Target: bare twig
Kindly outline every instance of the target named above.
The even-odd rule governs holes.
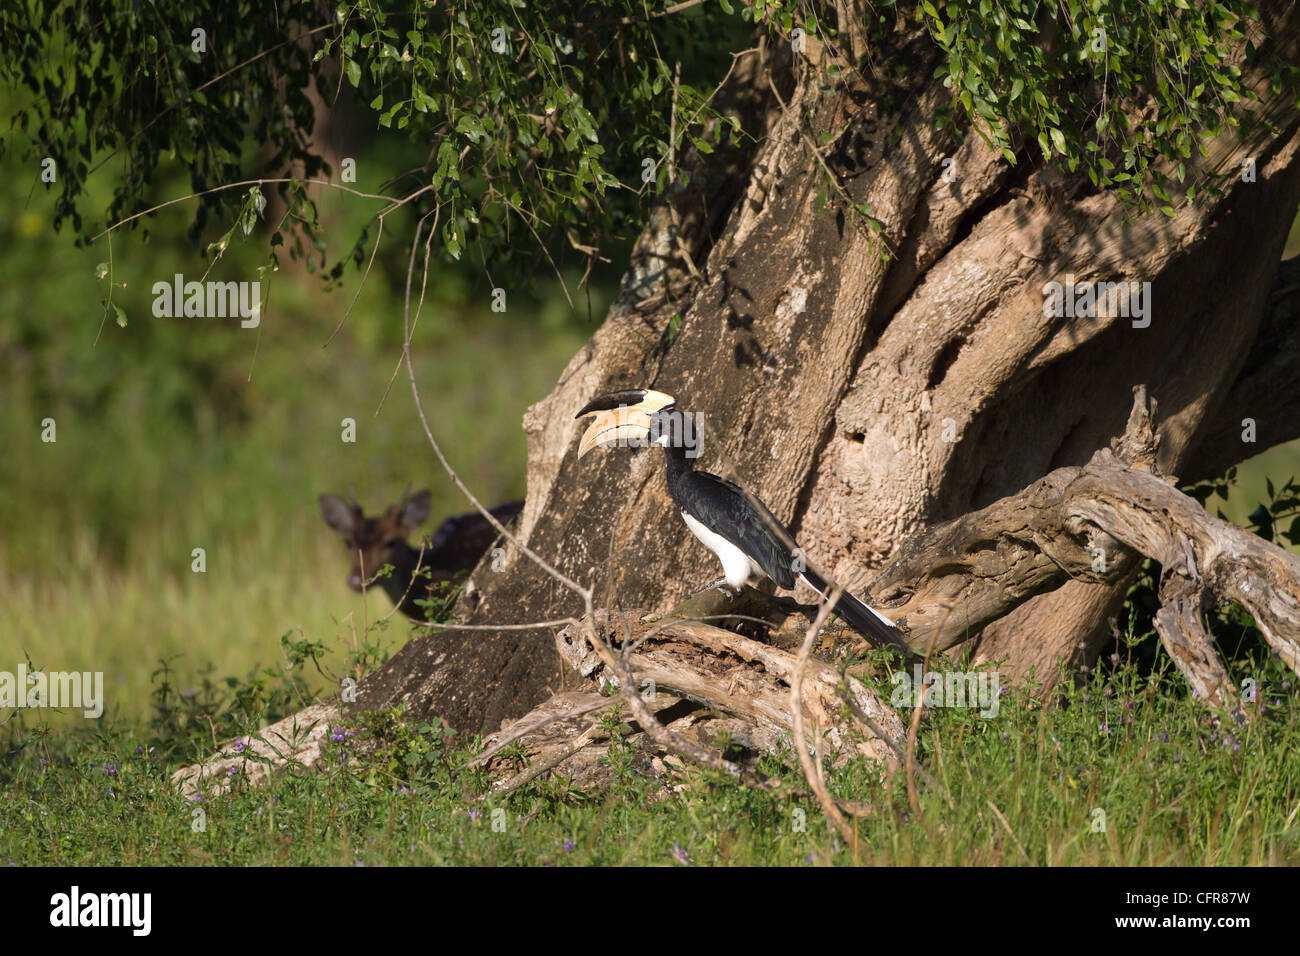
[[[431,190],[432,186],[426,186],[400,199],[380,194],[367,193],[339,183],[317,179],[301,180],[290,177],[278,177],[274,178],[261,178],[225,184],[169,200],[136,213],[110,225],[90,239],[90,243],[95,242],[101,237],[135,220],[170,206],[214,193],[249,186],[297,182],[306,185],[319,185],[341,190],[361,198],[381,200],[387,201],[391,205],[380,213],[382,215],[408,203],[421,194]]]
[[[905,775],[909,805],[913,813],[919,819],[922,814],[916,783],[917,768],[916,753],[920,722],[923,711],[924,695],[919,688],[913,687],[914,698],[906,745]],[[929,658],[927,654],[926,661],[927,666]]]
[[[833,602],[838,599],[842,591],[839,585],[835,585],[824,599],[816,617],[807,630],[798,657],[796,668],[791,682],[790,703],[792,714],[792,728],[796,753],[805,777],[827,816],[835,825],[846,843],[852,846],[856,846],[856,835],[826,789],[819,767],[814,767],[808,753],[804,735],[802,688],[805,670],[815,638],[831,612]]]
[[[404,324],[405,334],[403,357],[418,416],[426,437],[445,472],[471,504],[497,532],[557,582],[582,597],[590,615],[592,592],[555,568],[508,530],[472,492],[452,467],[431,429],[424,409],[414,371],[410,349],[413,326],[410,309],[411,288],[419,237],[418,230],[412,246],[408,269],[404,302]],[[428,259],[426,255],[425,272],[427,277]]]

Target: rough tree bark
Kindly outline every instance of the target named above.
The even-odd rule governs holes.
[[[1297,61],[1300,14],[1291,3],[1260,3],[1259,66],[1245,71],[1265,122],[1213,139],[1195,171],[1221,174],[1225,196],[1181,207],[1176,218],[1137,214],[1024,150],[1012,167],[969,131],[962,142],[930,122],[950,93],[932,78],[936,52],[923,32],[903,20],[879,59],[905,68],[819,90],[831,53],[814,45],[804,57],[765,43],[740,59],[718,99],[756,139],[752,146],[684,158],[691,180],[651,212],[614,307],[547,396],[524,416],[529,448],[527,503],[516,533],[568,575],[596,585],[598,606],[665,610],[714,575],[713,557],[693,540],[669,504],[660,455],[611,451],[577,465],[575,411],[593,395],[616,387],[655,386],[704,416],[702,468],[736,475],[791,526],[813,561],[844,581],[884,564],[909,538],[1017,492],[1061,468],[1081,469],[1126,428],[1134,386],[1145,385],[1159,406],[1159,474],[1204,477],[1300,433],[1299,391],[1300,347],[1295,271],[1278,269],[1283,243],[1300,201],[1300,124],[1289,93],[1274,93],[1267,79],[1274,64]],[[552,631],[448,632],[414,640],[360,686],[357,708],[405,700],[415,714],[436,713],[463,731],[492,731],[567,685]],[[978,622],[973,645],[981,659],[1009,658],[1007,674],[1052,676],[1059,661],[1086,662],[1095,657],[1123,580],[1071,580]],[[468,624],[517,623],[579,614],[582,603],[509,548],[503,572],[480,564],[460,607]],[[1128,317],[1045,319],[1043,285],[1074,280],[1151,282],[1151,323],[1138,329]],[[849,205],[865,202],[884,226],[876,234]],[[1256,418],[1260,444],[1242,444],[1240,420]],[[1257,164],[1255,182],[1233,175],[1249,157]],[[812,131],[830,131],[834,141],[822,147]],[[818,209],[828,171],[836,180]]]

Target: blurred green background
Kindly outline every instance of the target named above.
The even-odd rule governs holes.
[[[323,348],[356,293],[361,272],[350,263],[332,290],[318,269],[280,254],[281,271],[263,276],[261,327],[243,330],[236,319],[154,318],[152,284],[176,274],[199,280],[210,263],[186,237],[193,205],[172,205],[138,230],[113,234],[113,300],[127,314],[125,328],[103,317],[108,281],[95,278],[97,264],[109,260],[107,238],[86,249],[50,229],[54,199],[13,142],[0,163],[5,214],[0,223],[0,510],[0,669],[12,671],[25,656],[46,669],[104,671],[110,708],[134,718],[149,709],[150,674],[161,659],[173,657],[181,689],[204,668],[243,677],[257,666],[281,667],[280,635],[324,642],[336,655],[336,672],[361,625],[362,598],[346,588],[348,560],[341,538],[320,519],[315,496],[354,488],[368,514],[394,502],[408,485],[433,491],[433,511],[424,531],[470,507],[442,472],[421,430],[403,367],[376,416],[401,354],[403,282],[415,216],[403,210],[389,217],[377,261],[343,330]],[[458,471],[488,505],[523,495],[526,448],[520,417],[546,393],[608,307],[609,275],[573,311],[544,261],[532,289],[508,289],[505,313],[491,311],[491,286],[468,265],[434,264],[412,356],[431,425]],[[347,254],[379,203],[324,189],[315,195],[330,265]],[[266,261],[268,232],[257,231],[232,245],[206,278],[249,281]],[[359,154],[356,189],[375,193],[392,170],[415,166],[406,155]],[[155,203],[187,193],[189,178],[178,164],[156,188]],[[408,623],[398,614],[381,637],[389,653],[408,638]],[[103,209],[115,179],[111,162],[96,178],[102,190],[87,209]],[[369,621],[392,610],[381,591],[369,596]],[[55,419],[57,442],[41,442],[41,421]],[[191,551],[206,549],[206,573],[191,571]],[[341,421],[356,420],[356,443],[343,443]],[[227,222],[203,234],[206,244],[230,226]],[[581,273],[565,276],[572,292]]]
[[[0,160],[0,190],[7,213],[0,222],[0,530],[0,669],[12,669],[27,656],[40,668],[104,671],[109,709],[132,719],[148,711],[152,671],[167,657],[182,688],[209,667],[218,675],[247,675],[257,667],[282,667],[281,635],[325,643],[338,672],[361,624],[361,598],[347,588],[345,547],[317,514],[316,495],[354,488],[368,514],[394,501],[406,486],[431,488],[435,506],[426,530],[468,506],[445,478],[421,432],[403,369],[376,415],[401,354],[403,281],[413,217],[404,211],[389,218],[382,248],[347,325],[323,348],[356,292],[361,271],[350,265],[332,289],[317,268],[281,255],[281,271],[263,277],[264,314],[259,329],[241,329],[235,320],[153,318],[151,285],[179,273],[199,280],[210,263],[186,236],[194,210],[183,202],[112,239],[113,301],[125,310],[127,326],[103,320],[108,281],[95,278],[96,265],[110,259],[107,239],[83,249],[50,228],[54,201],[16,141]],[[508,290],[506,312],[491,312],[491,286],[469,264],[435,264],[412,355],[433,426],[460,473],[488,504],[523,495],[526,451],[520,416],[548,392],[564,366],[602,318],[624,257],[617,256],[571,306],[543,260],[530,288]],[[1266,495],[1266,475],[1279,486],[1300,471],[1300,444],[1271,450],[1242,467],[1226,501],[1212,496],[1209,507],[1242,524]],[[316,193],[328,264],[346,256],[377,205],[328,189]],[[358,154],[356,189],[376,193],[390,172],[419,164],[399,146],[373,145]],[[230,247],[206,278],[245,281],[266,261],[267,233],[258,231]],[[184,195],[190,187],[179,163],[157,183],[154,203]],[[100,172],[90,209],[104,209],[115,178],[112,162]],[[409,625],[398,615],[381,637],[387,653],[406,641]],[[392,608],[377,592],[367,610],[370,621]],[[341,441],[341,420],[357,420],[356,444]],[[42,419],[57,422],[57,443],[41,442]],[[206,573],[191,571],[191,551],[206,549]],[[1299,227],[1287,252],[1300,253]],[[204,244],[229,227],[208,228]]]

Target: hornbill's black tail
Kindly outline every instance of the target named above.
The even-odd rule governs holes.
[[[900,631],[889,620],[845,590],[839,596],[833,608],[856,632],[878,646],[894,648],[907,660],[913,656],[913,652],[903,639]],[[802,579],[824,597],[829,595],[833,587],[810,567],[801,572]]]

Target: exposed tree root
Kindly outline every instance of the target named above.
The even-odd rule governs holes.
[[[198,764],[189,765],[174,772],[171,778],[173,784],[191,799],[209,798],[229,791],[235,775],[242,775],[251,786],[266,783],[275,769],[295,765],[312,768],[320,759],[331,726],[337,726],[341,719],[338,703],[332,699],[314,704],[265,728],[253,736],[241,740],[242,751],[233,739],[225,743],[219,753]]]

